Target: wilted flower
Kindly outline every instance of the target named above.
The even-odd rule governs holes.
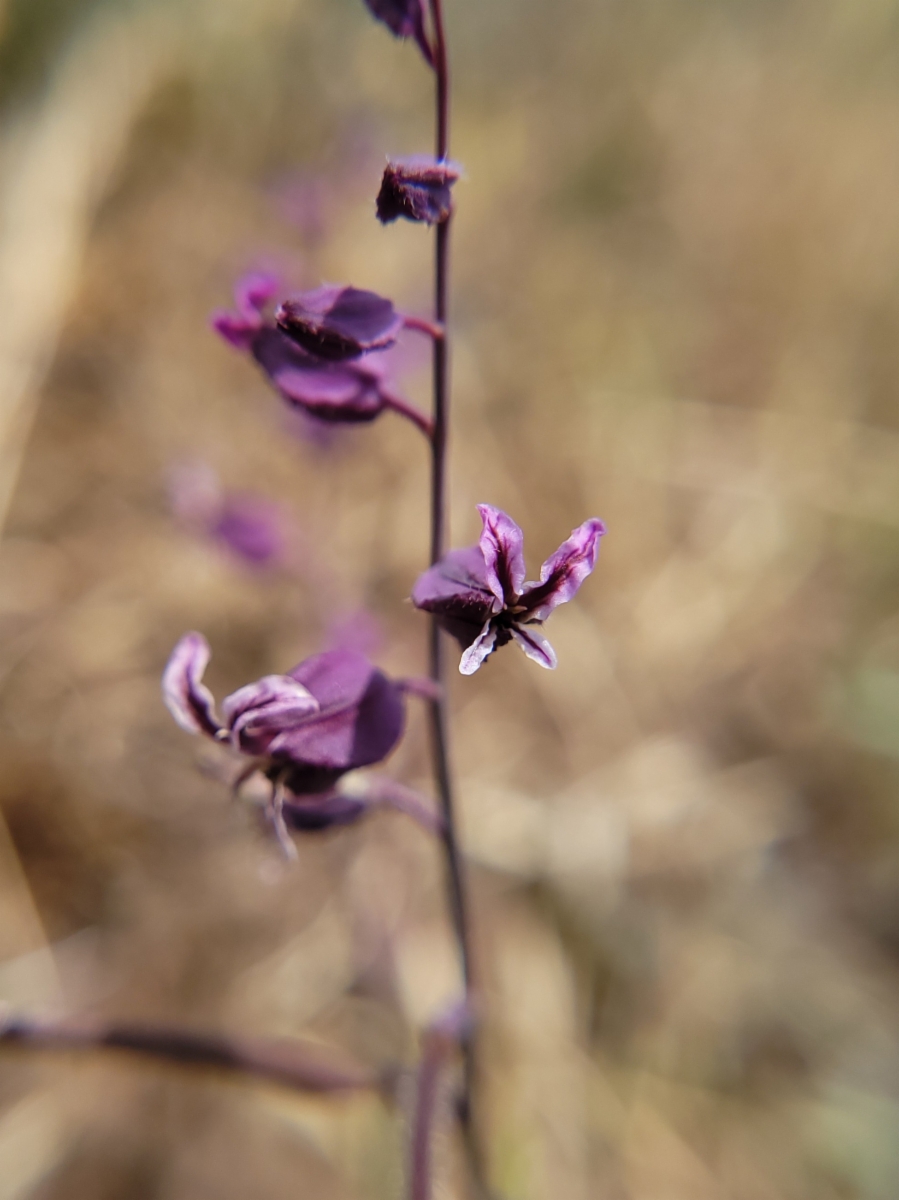
[[[413,37],[419,46],[427,62],[433,66],[433,53],[426,36],[424,24],[424,0],[365,0],[366,5],[374,16],[388,26],[395,35],[401,38]]]
[[[460,664],[462,674],[473,674],[494,650],[514,639],[531,659],[549,669],[558,665],[554,649],[537,629],[557,606],[571,599],[595,566],[600,540],[606,531],[603,522],[593,517],[580,526],[542,565],[539,582],[525,582],[522,530],[505,512],[486,504],[477,506],[484,525],[478,545],[450,552],[417,580],[411,596],[416,606],[437,615],[442,627],[459,641],[464,650]]]
[[[281,332],[312,356],[331,362],[341,362],[357,358],[373,350],[386,349],[394,343],[403,323],[403,318],[396,311],[391,301],[373,292],[357,288],[327,285],[285,299],[275,312],[275,321]]]
[[[401,217],[411,221],[436,224],[446,219],[452,211],[451,187],[461,176],[457,165],[448,161],[441,161],[429,156],[422,155],[390,160],[385,169],[376,203],[378,219],[385,225]]]
[[[209,645],[200,633],[188,633],[176,645],[164,673],[162,683],[164,701],[178,724],[189,732],[203,734],[231,746],[251,760],[241,778],[261,770],[273,785],[274,819],[299,825],[303,816],[294,810],[303,806],[312,828],[349,821],[347,804],[342,798],[325,795],[347,771],[379,762],[391,752],[402,734],[405,718],[404,690],[371,664],[365,656],[350,650],[329,650],[305,660],[286,675],[268,675],[224,698],[219,719],[212,694],[201,681],[210,656]]]
[[[278,291],[278,282],[270,276],[250,275],[240,281],[235,290],[236,310],[219,312],[213,316],[213,327],[234,347],[250,353],[285,400],[317,419],[332,422],[366,422],[376,418],[387,406],[415,419],[416,415],[388,387],[387,368],[379,355],[367,355],[361,361],[329,362],[304,350],[264,316],[264,307]],[[393,315],[385,324],[384,309],[372,325],[395,330],[403,322],[389,301],[383,301]],[[361,337],[364,331],[360,326],[356,331]],[[328,289],[345,292],[357,289]],[[374,294],[359,292],[363,297]]]

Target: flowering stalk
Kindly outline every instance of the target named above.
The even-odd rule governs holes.
[[[468,1006],[473,1012],[475,983],[465,875],[458,839],[448,741],[448,720],[442,635],[437,616],[432,616],[429,633],[429,674],[439,692],[430,707],[430,726],[435,782],[444,822],[441,838],[446,862],[449,906],[457,942]],[[447,449],[449,426],[449,255],[452,206],[435,228],[435,319],[444,334],[433,341],[433,403],[430,565],[440,562],[446,549]],[[435,157],[439,164],[449,160],[450,74],[441,0],[429,0],[434,43],[432,47],[436,86],[436,134]],[[477,1069],[474,1023],[470,1023],[462,1038],[464,1073],[458,1111],[476,1189],[484,1191],[482,1158],[472,1115]]]

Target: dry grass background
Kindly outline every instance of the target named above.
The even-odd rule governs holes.
[[[456,65],[455,155],[465,164],[455,239],[454,541],[473,540],[479,499],[506,506],[524,526],[532,568],[585,516],[602,515],[610,529],[596,574],[550,629],[562,665],[549,675],[509,649],[472,680],[454,680],[455,746],[488,1008],[489,1116],[495,1179],[512,1200],[891,1200],[899,1177],[899,607],[899,83],[899,5],[893,0],[493,0],[448,2]],[[333,611],[367,605],[385,624],[384,666],[410,672],[422,660],[423,620],[402,603],[426,555],[425,458],[414,431],[391,417],[319,449],[289,434],[276,397],[205,325],[246,264],[279,262],[298,285],[343,279],[424,306],[430,242],[417,228],[378,228],[371,206],[384,153],[418,150],[430,139],[429,81],[414,52],[394,44],[353,0],[6,0],[0,22],[0,485],[9,502],[0,550],[0,1001],[30,1010],[178,1020],[201,1027],[313,1035],[376,1062],[414,1056],[413,1033],[455,988],[435,852],[418,831],[392,816],[301,846],[298,866],[286,868],[250,816],[201,770],[203,750],[175,729],[158,700],[158,674],[175,639],[189,627],[208,633],[217,694],[315,651]],[[373,1100],[320,1103],[133,1063],[0,1059],[0,1200],[188,1200],[297,1197],[385,1200],[400,1194],[403,1129]],[[297,573],[254,574],[176,526],[167,507],[166,471],[199,457],[231,488],[254,490],[290,505],[302,549]],[[330,180],[317,226],[291,224],[278,197],[293,173]],[[406,781],[427,788],[420,713],[391,766]],[[410,353],[407,386],[424,402],[427,373]],[[440,1196],[457,1195],[444,1132]]]

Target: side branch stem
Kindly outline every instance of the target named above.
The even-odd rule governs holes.
[[[99,1021],[47,1020],[11,1016],[0,1020],[0,1047],[17,1047],[28,1050],[59,1051],[85,1051],[118,1050],[184,1067],[213,1069],[264,1080],[306,1092],[337,1092],[361,1089],[390,1090],[391,1081],[315,1044],[292,1040],[260,1040],[150,1025],[104,1023]]]

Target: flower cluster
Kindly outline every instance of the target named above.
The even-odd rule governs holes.
[[[514,639],[526,654],[545,668],[554,669],[558,663],[552,646],[537,629],[556,607],[572,598],[595,566],[601,538],[606,532],[603,522],[594,517],[577,528],[542,565],[539,582],[527,582],[523,554],[523,534],[519,526],[503,511],[485,504],[477,506],[484,526],[478,544],[451,552],[421,576],[412,591],[414,605],[436,615],[442,627],[458,640],[464,651],[460,664],[461,674],[472,675],[492,652]]]
[[[556,668],[556,654],[540,629],[554,609],[572,599],[595,567],[605,527],[597,517],[584,521],[543,564],[537,581],[526,581],[522,530],[505,512],[488,504],[478,505],[483,528],[477,544],[443,554],[449,387],[447,334],[449,227],[460,168],[449,160],[449,73],[441,0],[365,0],[370,12],[399,38],[413,38],[436,76],[436,155],[388,159],[376,201],[377,217],[384,225],[402,219],[436,228],[435,322],[399,313],[389,299],[360,288],[329,285],[284,297],[274,277],[247,275],[235,288],[235,308],[215,314],[212,325],[229,344],[250,357],[288,404],[314,423],[366,423],[390,408],[413,421],[428,438],[432,467],[431,511],[432,563],[412,588],[412,603],[432,616],[432,633],[450,633],[462,647],[460,673],[472,676],[495,651],[513,640],[541,667]],[[410,1196],[430,1196],[428,1140],[434,1114],[437,1073],[457,1045],[463,1049],[463,1073],[456,1108],[460,1116],[472,1113],[471,1098],[476,1079],[474,1002],[464,869],[454,825],[451,769],[446,741],[446,696],[440,654],[431,654],[431,676],[425,680],[390,680],[358,647],[372,640],[372,630],[359,622],[331,631],[336,647],[308,658],[284,675],[267,675],[226,696],[218,709],[203,677],[211,653],[203,635],[189,632],[177,643],[163,675],[163,695],[169,711],[182,729],[230,746],[243,761],[235,789],[257,772],[269,783],[267,812],[285,852],[296,853],[287,831],[324,829],[354,821],[374,805],[393,805],[442,838],[450,909],[466,995],[425,1037],[413,1132]],[[276,560],[284,553],[274,512],[247,497],[229,498],[205,477],[185,480],[175,502],[184,520],[255,564]],[[404,734],[406,693],[416,694],[431,706],[434,773],[440,811],[394,779],[363,780],[364,794],[350,794],[346,773],[384,761]],[[392,390],[384,357],[405,327],[434,339],[434,420],[415,410]],[[474,1194],[486,1194],[473,1127],[465,1121]]]

